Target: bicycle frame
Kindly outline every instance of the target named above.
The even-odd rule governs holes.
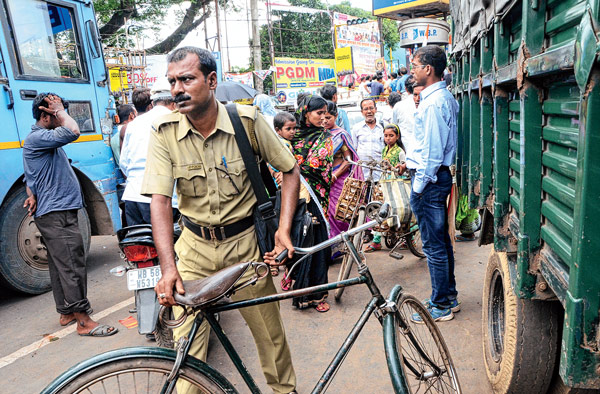
[[[188,336],[191,340],[183,342],[177,358],[182,364],[187,357],[191,343],[204,319],[208,322],[231,360],[248,387],[253,394],[261,394],[260,390],[232,344],[219,323],[214,317],[215,313],[274,302],[336,289],[340,287],[348,287],[365,283],[371,293],[372,297],[352,329],[312,391],[312,393],[324,393],[373,312],[383,325],[383,318],[388,312],[386,308],[387,301],[375,283],[367,265],[362,260],[358,252],[352,243],[350,237],[371,227],[378,222],[374,221],[366,223],[347,232],[342,233],[335,237],[311,248],[296,248],[296,253],[309,255],[341,241],[345,243],[358,267],[359,276],[345,280],[258,298],[233,302],[221,305],[217,304],[202,309],[195,319]],[[170,393],[175,384],[176,378],[166,382],[161,393]],[[401,292],[401,287],[397,290]]]

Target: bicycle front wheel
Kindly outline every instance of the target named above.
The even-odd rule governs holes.
[[[459,382],[448,350],[442,335],[426,309],[421,302],[411,295],[401,294],[399,289],[395,298],[398,311],[385,317],[384,325],[384,337],[387,360],[394,388],[397,393],[409,392],[414,394],[421,393],[461,393]],[[413,314],[419,315],[425,324],[414,323],[411,319]]]
[[[142,355],[124,356],[121,360],[117,354],[111,358],[106,358],[97,366],[90,362],[86,367],[80,368],[76,372],[69,371],[59,378],[43,391],[43,393],[71,394],[82,393],[159,393],[164,386],[167,378],[174,365],[174,359],[164,358],[159,355],[154,356]],[[192,362],[187,362],[181,367],[178,382],[186,382],[203,394],[238,393],[235,389],[221,374],[194,358]]]
[[[338,281],[344,280],[349,278],[350,274],[354,261],[354,260],[349,250],[347,250],[342,262],[338,276]],[[360,253],[362,248],[363,242],[363,232],[354,235],[352,242],[357,251]],[[358,215],[357,220],[354,226],[356,227],[361,225],[365,223],[365,209],[360,209]],[[336,301],[340,301],[345,288],[344,287],[334,290],[334,297]]]

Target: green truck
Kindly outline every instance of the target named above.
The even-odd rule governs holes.
[[[457,162],[457,181],[463,193],[468,194],[470,207],[482,209],[483,219],[480,244],[493,244],[483,288],[483,344],[485,367],[495,393],[577,393],[600,392],[600,65],[598,59],[600,48],[600,0],[452,0],[451,5],[453,28],[452,55],[453,83],[451,88],[460,104]]]

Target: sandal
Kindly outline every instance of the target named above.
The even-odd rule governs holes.
[[[82,336],[101,337],[105,337],[113,335],[117,333],[118,329],[114,327],[107,325],[98,325],[89,332],[87,333],[82,333],[78,335]]]
[[[286,274],[282,279],[280,283],[281,285],[281,289],[284,291],[289,291],[292,285],[292,281],[291,278],[288,278],[287,273],[286,271]]]
[[[382,249],[382,247],[380,243],[375,243],[373,242],[367,246],[365,250],[366,253],[370,253],[376,251],[378,251]]]
[[[271,266],[270,269],[271,276],[276,277],[274,276],[278,276],[279,272],[279,267],[275,266]]]
[[[319,312],[323,313],[329,311],[330,307],[330,306],[326,301],[322,301],[317,305],[316,305],[315,309]]]
[[[459,234],[455,236],[455,240],[458,242],[464,242],[473,241],[477,239],[475,236],[475,234],[472,234],[471,236]]]

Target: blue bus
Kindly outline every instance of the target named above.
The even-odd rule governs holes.
[[[23,179],[22,145],[34,122],[31,109],[33,100],[39,92],[55,92],[70,102],[68,112],[79,124],[81,137],[64,148],[80,181],[86,205],[79,213],[81,231],[88,249],[91,235],[112,234],[121,227],[116,187],[120,177],[108,141],[113,131],[114,103],[109,93],[108,77],[101,46],[92,0],[0,0],[0,194],[0,286],[31,294],[38,294],[51,290],[46,251],[32,217],[28,217],[23,205],[26,195]]]

